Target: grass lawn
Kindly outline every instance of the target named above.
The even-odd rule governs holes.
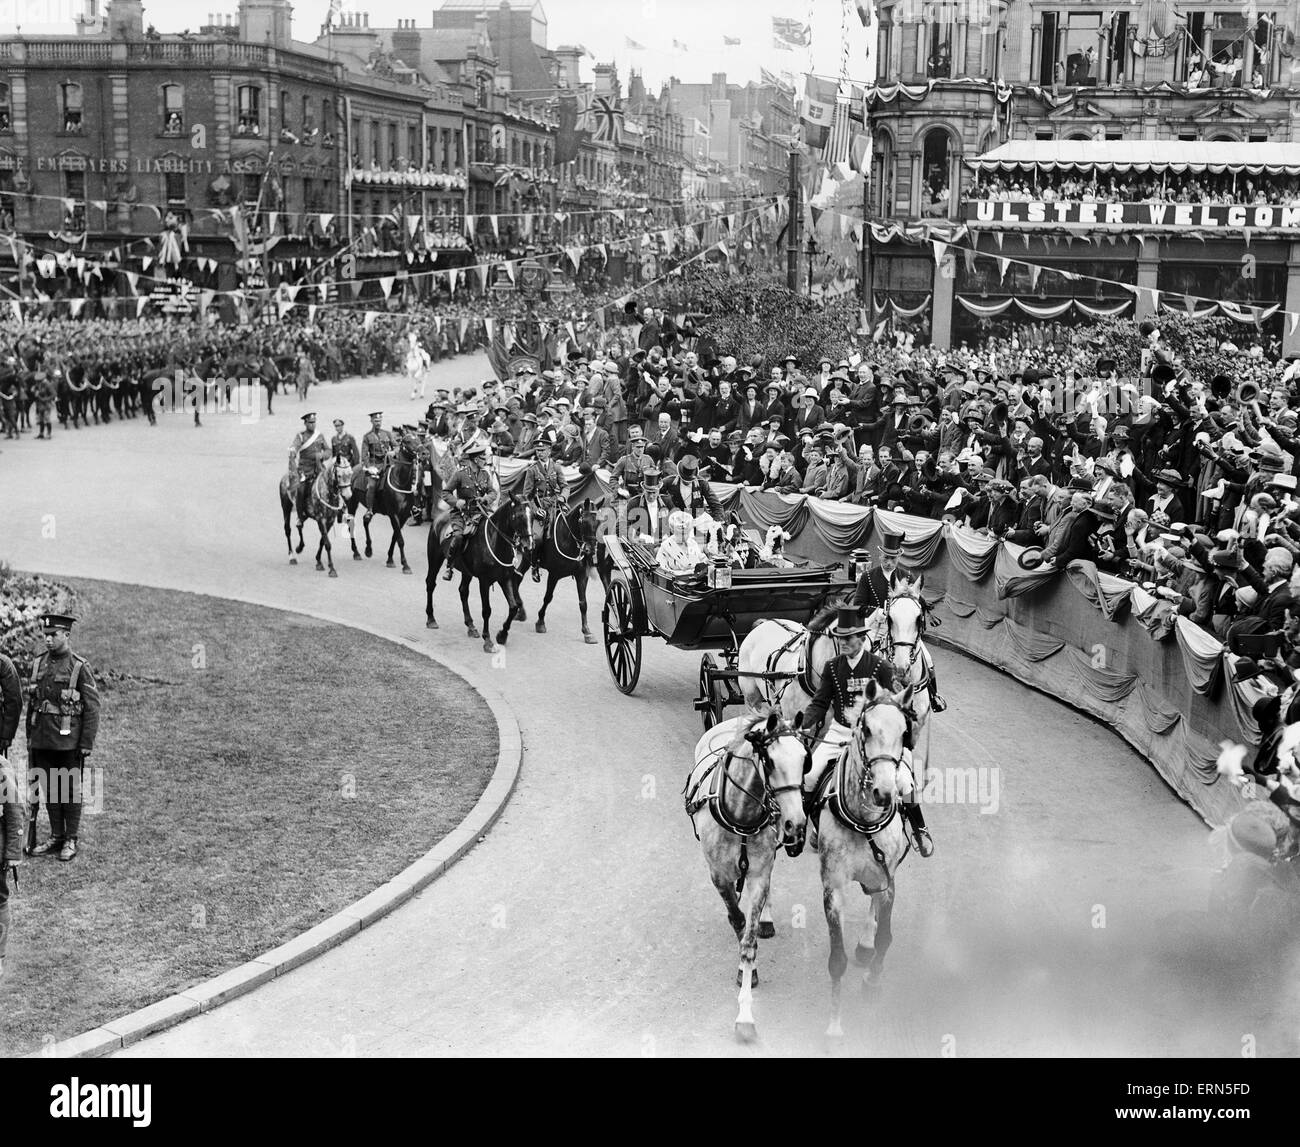
[[[89,1029],[228,969],[303,931],[389,879],[455,827],[485,789],[497,757],[496,725],[487,707],[468,685],[422,656],[357,631],[286,613],[199,596],[77,579],[79,622],[72,645],[94,668],[104,701],[93,763],[103,767],[103,812],[83,815],[79,856],[71,863],[30,857],[21,868],[5,979],[0,982],[0,1056],[21,1053]],[[26,764],[21,731],[13,749],[17,767]],[[38,836],[49,833],[42,809]]]

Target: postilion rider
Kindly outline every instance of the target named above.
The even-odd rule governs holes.
[[[543,433],[534,443],[536,457],[525,472],[523,486],[523,496],[531,506],[544,532],[554,520],[554,516],[562,512],[564,498],[567,492],[567,483],[558,464],[552,458],[552,444],[549,436]],[[535,560],[532,565],[532,576],[534,581],[540,581],[541,568]]]
[[[68,639],[74,619],[67,615],[50,613],[41,618],[47,650],[35,657],[28,687],[27,732],[30,789],[36,796],[29,812],[34,829],[41,793],[45,794],[51,834],[45,842],[29,849],[34,856],[56,853],[60,861],[71,861],[76,855],[82,808],[81,798],[86,758],[92,752],[99,724],[100,700],[93,672],[85,659],[72,652]]]
[[[873,679],[893,692],[897,687],[893,666],[866,648],[866,626],[862,623],[856,607],[840,607],[835,625],[829,630],[839,650],[824,671],[819,689],[805,713],[801,731],[812,744],[820,734],[828,712],[833,712],[833,721],[822,742],[813,752],[813,765],[804,781],[805,801],[809,801],[828,765],[836,761],[851,735],[849,726],[850,714]],[[915,783],[910,766],[910,753],[906,750],[897,777],[901,809],[911,829],[918,852],[927,858],[933,851],[933,844],[916,797]],[[904,743],[910,742],[911,717],[908,713],[908,735]]]
[[[467,536],[471,535],[481,519],[496,510],[497,486],[492,472],[483,465],[489,451],[481,441],[469,441],[462,453],[459,467],[444,490],[444,497],[451,508],[448,534],[445,543],[447,568],[443,578],[450,581],[454,573],[454,563]]]
[[[317,428],[317,415],[313,412],[302,415],[304,429],[295,435],[289,451],[289,470],[299,525],[306,521],[308,496],[311,486],[330,456],[329,445],[324,436]]]
[[[879,561],[866,569],[859,578],[852,601],[859,613],[865,616],[885,607],[891,595],[913,578],[911,572],[900,565],[905,535],[888,532],[883,534],[878,549]],[[931,710],[936,713],[944,712],[948,706],[938,692],[936,671],[928,650],[923,645],[921,655],[924,659]],[[830,606],[809,621],[810,639],[821,634],[834,617],[836,606]]]
[[[361,448],[361,464],[365,468],[366,478],[364,499],[367,512],[373,513],[375,497],[382,467],[386,464],[398,445],[396,435],[382,427],[383,411],[369,413],[371,427],[363,437]]]

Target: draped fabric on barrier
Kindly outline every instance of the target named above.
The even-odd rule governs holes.
[[[960,525],[950,524],[946,531],[947,555],[953,566],[969,581],[982,581],[993,568],[999,546],[997,539],[978,533]]]
[[[1089,561],[1078,560],[1071,563],[1067,569],[1067,575],[1085,597],[1104,613],[1107,618],[1115,620],[1130,603],[1131,591],[1136,587],[1130,582],[1097,570],[1095,564]]]
[[[1211,824],[1223,824],[1246,804],[1241,793],[1217,774],[1220,739],[1257,744],[1259,732],[1249,710],[1259,691],[1230,682],[1223,646],[1211,635],[1171,612],[1168,603],[1085,562],[1072,562],[1066,571],[1024,571],[1016,561],[1023,549],[929,519],[790,495],[714,486],[723,501],[736,506],[744,519],[761,529],[778,524],[793,536],[786,552],[817,561],[843,561],[849,551],[883,530],[904,534],[904,562],[924,570],[928,597],[933,597],[944,626],[930,638],[952,644],[1107,722],[1145,756],[1180,796]],[[1160,639],[1176,632],[1176,641]]]

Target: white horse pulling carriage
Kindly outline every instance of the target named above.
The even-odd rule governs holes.
[[[801,720],[836,649],[830,637],[811,638],[805,627],[785,618],[755,622],[735,653],[728,679],[737,683],[753,714],[718,723],[699,740],[686,790],[686,806],[740,946],[739,1007],[734,1030],[745,1041],[757,1035],[751,1003],[757,945],[765,919],[775,852],[783,845],[793,858],[802,850],[805,834],[803,781],[814,765],[810,746],[795,760]],[[929,656],[921,643],[928,611],[918,584],[901,586],[866,622],[874,648],[892,664],[903,686],[895,693],[871,681],[849,717],[848,726],[825,738],[817,759],[829,758],[820,791],[819,854],[824,907],[830,939],[831,1015],[826,1034],[832,1040],[842,1037],[841,983],[848,962],[844,942],[843,916],[848,888],[857,884],[869,898],[868,918],[855,952],[866,988],[879,980],[890,943],[896,871],[912,845],[903,825],[898,787],[899,768],[908,760],[904,745],[909,709],[913,712],[911,763],[918,799],[924,785],[929,743]]]

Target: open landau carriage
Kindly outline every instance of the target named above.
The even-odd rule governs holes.
[[[652,547],[611,536],[603,539],[610,570],[602,616],[605,655],[614,684],[624,695],[634,693],[642,667],[642,637],[657,636],[674,648],[705,651],[700,662],[700,693],[695,702],[706,730],[722,720],[726,706],[745,704],[738,683],[737,656],[742,639],[759,620],[780,618],[806,625],[831,597],[853,592],[854,584],[841,565],[799,563],[783,568],[728,569],[720,580],[705,574],[670,574],[657,567]]]

